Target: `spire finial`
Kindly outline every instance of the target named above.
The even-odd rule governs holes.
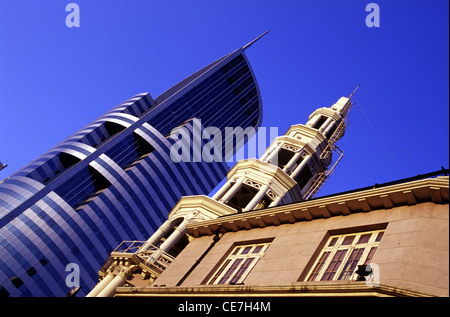
[[[265,35],[270,31],[268,30],[256,38],[252,41],[242,47],[243,50],[247,49],[249,47]]]
[[[359,83],[355,90],[351,93],[349,97],[348,96],[349,99],[353,96],[360,86],[360,85]]]

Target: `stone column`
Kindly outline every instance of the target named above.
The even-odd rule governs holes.
[[[302,151],[298,151],[300,152],[296,152],[291,159],[282,170],[288,174],[289,174],[290,169],[292,168],[295,163],[300,157],[302,153]]]
[[[326,128],[323,133],[325,135],[331,130],[334,124],[336,124],[338,123],[333,120]]]
[[[304,166],[308,163],[312,156],[313,155],[309,154],[308,155],[304,157],[303,161],[298,165],[290,175],[290,177],[294,179],[299,173]]]
[[[235,183],[223,196],[218,202],[227,203],[229,199],[230,199],[238,192],[242,185],[245,179],[245,177],[244,175],[240,177]]]
[[[276,157],[274,156],[278,156],[278,153],[284,144],[284,142],[280,142],[278,145],[270,154],[265,160],[265,162],[269,162],[268,163]],[[277,165],[272,163],[270,164]]]
[[[277,148],[277,143],[276,141],[274,142],[266,149],[265,153],[261,156],[259,160],[262,161],[266,162],[267,157]]]
[[[212,199],[216,200],[220,200],[222,197],[226,192],[228,190],[231,188],[232,184],[228,179],[227,182],[216,192],[212,198]]]
[[[151,248],[153,246],[157,246],[161,239],[165,234],[171,227],[171,222],[168,220],[166,220],[153,234],[139,250],[138,252],[144,252]]]
[[[282,200],[282,196],[277,196],[272,202],[269,206],[270,207],[277,206],[280,202]]]
[[[306,123],[306,125],[311,127],[318,122],[321,116],[322,115],[316,114],[311,120]]]
[[[164,252],[168,252],[175,244],[178,241],[184,236],[186,231],[187,219],[184,219],[175,229],[173,233],[162,243],[159,249]]]
[[[269,185],[263,185],[259,190],[255,196],[253,198],[247,205],[243,210],[244,211],[246,211],[253,210],[261,200],[262,200],[269,189]]]
[[[86,295],[86,297],[96,297],[110,282],[114,279],[114,275],[110,272],[109,272],[106,277],[105,277]]]
[[[131,267],[121,271],[117,276],[115,276],[113,280],[107,284],[107,286],[96,296],[99,297],[112,297],[114,296],[116,292],[116,288],[119,287],[123,286],[126,282],[127,276],[131,271]]]
[[[319,131],[323,133],[323,132],[333,120],[331,117],[328,117],[324,124],[320,127]]]

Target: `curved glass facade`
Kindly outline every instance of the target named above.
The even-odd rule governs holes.
[[[65,269],[70,262],[78,265],[81,290],[80,295],[87,293],[97,282],[99,270],[113,249],[123,240],[145,240],[166,220],[169,212],[182,196],[207,194],[224,178],[229,168],[225,162],[173,162],[170,157],[170,149],[174,141],[168,137],[172,129],[181,125],[192,127],[192,118],[200,119],[203,127],[214,126],[219,128],[259,126],[262,119],[262,109],[260,93],[254,76],[243,50],[239,49],[198,71],[154,99],[147,93],[137,95],[122,103],[53,148],[0,183],[0,296],[63,296],[71,290],[65,283],[69,272]]]

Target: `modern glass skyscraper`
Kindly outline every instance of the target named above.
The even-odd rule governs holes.
[[[225,162],[172,162],[169,151],[174,141],[168,137],[172,129],[182,125],[192,127],[195,118],[200,119],[203,127],[214,126],[222,130],[226,127],[259,127],[262,120],[262,109],[260,93],[253,72],[244,53],[246,45],[203,68],[180,82],[154,99],[147,93],[139,94],[120,104],[27,165],[0,183],[0,296],[64,296],[70,289],[65,282],[68,276],[67,265],[73,262],[79,269],[81,295],[87,293],[97,282],[98,272],[110,253],[123,240],[145,240],[167,219],[168,213],[181,197],[187,195],[207,194],[224,178],[229,168]]]

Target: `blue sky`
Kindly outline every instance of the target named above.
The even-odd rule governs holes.
[[[367,0],[197,0],[193,1],[115,0],[0,0],[0,160],[10,166],[0,172],[0,180],[6,177],[116,105],[138,93],[149,92],[154,98],[180,80],[202,67],[250,41],[265,31],[271,31],[246,52],[258,81],[263,99],[265,127],[277,127],[283,135],[291,125],[305,122],[315,108],[330,106],[342,96],[348,96],[357,85],[361,85],[346,134],[337,144],[345,153],[335,172],[318,196],[330,194],[425,173],[449,166],[449,4],[447,0],[373,1],[380,6],[380,28],[369,28],[365,25]],[[72,1],[80,6],[80,28],[67,28],[65,6]]]

